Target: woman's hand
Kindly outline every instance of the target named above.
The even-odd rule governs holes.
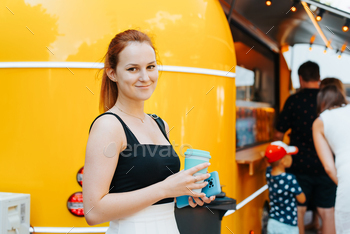
[[[197,172],[211,165],[207,163],[203,163],[187,170],[182,170],[168,177],[164,180],[160,182],[160,187],[163,194],[164,198],[172,197],[176,197],[184,195],[188,195],[194,197],[194,198],[203,197],[204,201],[208,203],[211,201],[209,198],[205,198],[205,193],[198,193],[192,190],[196,189],[200,189],[204,188],[208,183],[205,181],[201,183],[194,183],[197,181],[201,181],[206,179],[210,177],[209,173],[193,176]],[[197,201],[200,202],[200,200]]]
[[[210,203],[211,201],[215,200],[216,196],[212,196],[209,198],[205,196],[206,197],[200,198],[194,197],[195,203],[193,201],[192,197],[189,197],[189,205],[193,208],[197,206],[197,204],[201,206],[203,206],[204,202],[206,203]]]

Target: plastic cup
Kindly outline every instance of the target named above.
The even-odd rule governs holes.
[[[209,159],[211,159],[210,153],[207,151],[200,150],[194,149],[187,149],[185,153],[184,152],[185,158],[185,170],[189,169],[203,163],[208,162],[209,162]],[[193,174],[193,176],[195,176],[208,173],[207,172],[207,167]],[[192,191],[199,193],[200,193],[202,189],[193,189]],[[202,181],[197,181],[196,184],[202,183],[205,180],[200,180]]]

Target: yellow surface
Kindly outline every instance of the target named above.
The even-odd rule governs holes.
[[[226,18],[218,1],[213,0],[193,1],[139,1],[131,5],[128,1],[106,1],[102,4],[98,1],[49,1],[39,0],[15,1],[5,0],[0,3],[0,23],[0,43],[1,47],[0,62],[43,61],[101,62],[110,41],[115,34],[129,28],[138,28],[151,34],[163,65],[195,67],[228,71],[236,64],[232,38]],[[98,104],[100,80],[96,79],[96,69],[56,68],[58,69],[0,69],[1,84],[0,89],[0,104],[2,108],[1,123],[1,154],[0,187],[3,192],[31,193],[31,225],[47,227],[88,227],[84,218],[79,218],[70,214],[66,206],[67,200],[71,194],[82,190],[76,180],[76,174],[83,165],[88,131],[91,123],[98,114]],[[144,112],[157,114],[166,120],[172,129],[169,137],[179,155],[179,144],[190,144],[194,148],[210,151],[213,158],[209,171],[219,170],[226,195],[235,198],[242,192],[236,189],[237,169],[234,157],[235,153],[235,84],[233,78],[181,73],[162,72],[154,95],[146,103]],[[225,226],[234,231],[242,222],[234,223],[232,215],[223,219],[223,233],[231,233]],[[97,226],[108,226],[107,222]]]
[[[268,200],[268,191],[266,191],[260,195],[239,210],[236,211],[233,215],[233,222],[236,224],[234,233],[245,234],[249,234],[250,231],[254,231],[254,233],[261,233],[261,221],[264,203]],[[237,169],[237,178],[235,178],[235,198],[238,204],[251,195],[266,184],[265,176],[265,172],[266,166],[262,159],[254,163],[254,173],[251,177],[249,174],[249,165],[239,165]],[[261,150],[260,147],[253,147],[257,150],[253,154],[260,154]]]
[[[115,34],[130,28],[140,29],[147,32],[153,37],[161,60],[164,65],[172,65],[207,68],[228,71],[234,64],[234,52],[232,38],[224,13],[219,3],[214,0],[192,1],[138,1],[132,4],[127,1],[116,1],[108,0],[103,3],[96,1],[50,1],[38,0],[16,1],[6,0],[1,2],[0,15],[1,22],[7,22],[0,25],[2,53],[0,55],[0,61],[71,61],[100,62],[106,51],[108,44]]]
[[[194,67],[229,71],[236,63],[233,42],[226,18],[218,1],[213,0],[191,1],[187,0],[175,1],[139,1],[131,5],[128,1],[83,1],[5,0],[0,3],[0,23],[0,44],[1,48],[0,62],[42,61],[65,62],[101,62],[110,41],[115,34],[129,28],[137,28],[147,32],[153,37],[161,63],[165,65]],[[1,154],[0,191],[31,194],[31,225],[37,227],[87,227],[85,219],[76,217],[70,214],[66,206],[67,200],[71,194],[82,190],[76,180],[77,171],[83,166],[89,127],[95,117],[99,114],[98,108],[100,80],[96,79],[97,69],[76,69],[72,68],[44,69],[30,69],[0,69],[2,83],[0,87],[1,125]],[[240,202],[265,184],[263,168],[256,170],[253,176],[249,176],[247,165],[237,166],[235,159],[235,79],[215,76],[168,72],[161,72],[155,94],[145,103],[145,112],[157,114],[167,121],[171,130],[170,137],[175,150],[180,155],[180,147],[189,144],[194,148],[210,151],[213,158],[209,171],[219,170],[223,192]],[[246,233],[250,230],[260,233],[260,221],[263,204],[267,197],[266,192],[241,209],[222,220],[222,234]],[[180,156],[182,170],[184,161]],[[96,226],[108,226],[107,223]]]
[[[290,95],[290,90],[291,76],[291,72],[289,69],[285,59],[282,53],[282,51],[279,55],[280,67],[280,90],[279,88],[280,96],[280,110],[282,111],[285,102]],[[285,47],[283,48],[287,48],[289,47]]]

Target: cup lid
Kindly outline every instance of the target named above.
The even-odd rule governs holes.
[[[195,156],[206,157],[210,159],[211,157],[210,152],[202,150],[192,149],[187,149],[185,153],[183,154],[187,157]]]

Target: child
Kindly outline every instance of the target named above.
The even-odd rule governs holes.
[[[297,207],[296,198],[300,203],[304,203],[306,199],[294,175],[285,172],[285,168],[289,168],[292,163],[292,159],[291,155],[298,153],[298,148],[293,146],[289,146],[280,141],[274,141],[266,148],[265,156],[268,162],[272,166],[267,168],[266,173],[266,178],[269,189],[270,207],[271,207],[267,229],[268,234],[298,234],[299,232],[297,218]]]

